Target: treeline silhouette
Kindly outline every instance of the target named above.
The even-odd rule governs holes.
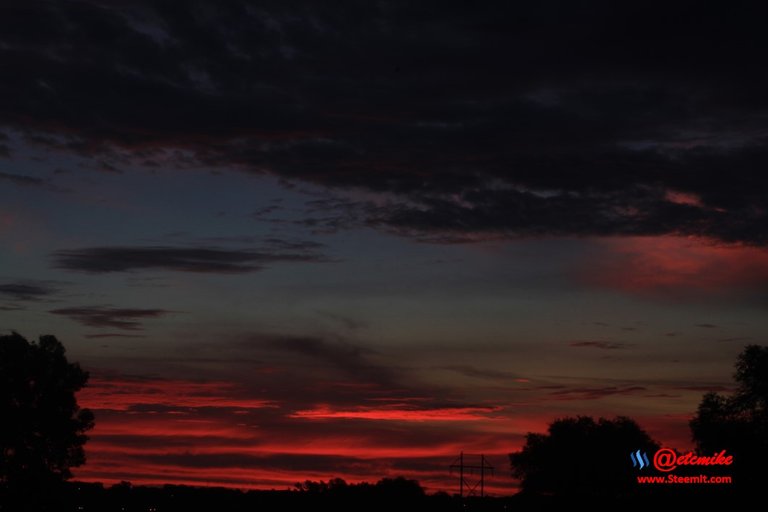
[[[349,483],[337,477],[328,481],[308,481],[296,484],[293,490],[254,490],[248,491],[218,487],[198,487],[175,485],[153,486],[133,486],[128,481],[106,487],[99,483],[70,482],[63,486],[57,504],[51,506],[49,510],[88,512],[156,512],[193,510],[197,511],[248,512],[263,510],[290,510],[309,511],[313,510],[390,512],[398,510],[438,510],[448,512],[504,512],[515,499],[509,497],[474,499],[468,502],[445,493],[427,494],[418,482],[401,477],[382,479],[375,483]]]
[[[87,383],[88,373],[66,359],[64,347],[54,336],[43,336],[31,343],[15,332],[0,339],[0,511],[110,511],[213,510],[230,511],[268,509],[392,510],[401,507],[432,510],[501,510],[537,508],[544,504],[570,506],[576,503],[651,503],[657,499],[671,500],[703,498],[708,503],[731,503],[735,497],[760,497],[768,471],[768,347],[748,345],[736,360],[735,392],[729,395],[706,393],[689,425],[698,455],[710,456],[725,449],[733,458],[733,465],[704,468],[687,466],[675,470],[676,475],[731,475],[732,485],[639,485],[636,478],[644,469],[631,462],[630,453],[644,453],[650,456],[660,447],[634,420],[624,417],[595,419],[587,416],[555,419],[545,433],[529,433],[521,450],[510,455],[511,472],[520,482],[522,492],[507,498],[462,499],[445,493],[427,494],[417,481],[404,478],[385,478],[375,483],[350,483],[338,478],[326,481],[305,481],[286,491],[243,491],[225,488],[175,486],[135,487],[126,482],[108,487],[98,484],[70,482],[71,468],[85,463],[86,433],[95,424],[91,412],[78,406],[75,394]]]

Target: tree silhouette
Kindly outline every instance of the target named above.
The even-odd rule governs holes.
[[[28,341],[15,332],[10,335],[0,336],[0,447],[2,454],[0,461],[0,488],[6,496],[34,496],[71,476],[70,468],[84,464],[85,458],[83,446],[87,439],[85,432],[93,427],[93,414],[88,410],[79,408],[74,394],[87,383],[88,374],[76,364],[68,362],[63,345],[53,336],[40,336],[38,343]]]
[[[364,510],[375,512],[380,511],[390,511],[394,509],[406,507],[419,510],[424,505],[427,497],[424,490],[417,481],[398,476],[394,478],[383,478],[374,484],[366,482],[356,483],[348,483],[340,478],[334,478],[328,481],[306,481],[295,484],[295,489],[301,492],[295,493],[309,498],[294,508],[345,510],[353,511]]]
[[[418,481],[400,476],[393,478],[383,478],[376,483],[376,489],[379,495],[392,501],[400,502],[404,504],[410,503],[414,503],[421,499],[425,496],[425,492]]]
[[[523,492],[533,494],[572,497],[611,497],[618,498],[628,496],[637,490],[636,478],[637,471],[630,462],[630,453],[640,450],[651,454],[660,447],[635,421],[625,417],[618,417],[612,420],[581,417],[558,419],[551,423],[546,434],[527,433],[526,442],[521,451],[509,454],[513,476],[520,479]]]
[[[704,395],[695,416],[690,423],[691,432],[699,452],[706,455],[726,449],[733,457],[733,465],[730,469],[734,477],[734,483],[743,490],[751,488],[757,490],[759,485],[763,485],[767,474],[765,462],[768,458],[768,347],[754,345],[746,346],[736,361],[734,379],[737,385],[736,391],[730,397],[714,393],[708,393]]]

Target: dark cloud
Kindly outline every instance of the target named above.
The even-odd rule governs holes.
[[[686,390],[688,391],[707,392],[730,392],[735,391],[733,387],[726,386],[717,384],[711,385],[698,385],[680,386],[674,389]]]
[[[40,282],[34,281],[20,281],[0,284],[0,294],[18,301],[38,301],[50,296],[58,292],[51,282],[45,281]]]
[[[51,310],[50,313],[64,316],[81,324],[88,327],[103,328],[113,328],[130,331],[135,331],[143,329],[140,320],[156,318],[169,314],[171,311],[160,309],[143,309],[117,308],[106,306],[93,306],[89,307],[74,307]]]
[[[178,362],[199,364],[211,355],[232,362],[247,362],[249,368],[241,376],[252,390],[270,389],[271,398],[283,403],[300,417],[315,418],[328,418],[345,417],[364,421],[378,411],[393,419],[400,417],[407,421],[413,415],[425,417],[458,414],[460,410],[468,410],[466,416],[496,410],[486,404],[468,404],[462,393],[450,388],[424,382],[417,371],[403,362],[400,353],[379,352],[352,340],[331,336],[309,335],[300,336],[283,333],[255,332],[246,335],[239,335],[231,339],[199,344],[188,349]]]
[[[357,331],[368,327],[367,323],[363,321],[359,321],[353,318],[343,315],[329,312],[317,311],[319,315],[329,320],[335,324],[342,326],[345,330],[352,331]]]
[[[640,392],[647,391],[647,387],[637,386],[627,386],[623,387],[617,386],[609,386],[607,387],[592,387],[570,388],[557,390],[550,393],[551,397],[556,400],[563,400],[567,401],[574,400],[594,400],[616,395],[623,395],[636,394]]]
[[[133,334],[115,333],[97,333],[95,334],[85,334],[84,337],[88,339],[114,338],[143,338],[147,336],[142,335]]]
[[[694,325],[697,327],[708,329],[715,329],[719,328],[719,326],[714,324],[708,323],[700,323]]]
[[[204,454],[143,455],[138,458],[159,464],[192,468],[223,468],[238,467],[246,469],[258,469],[304,471],[312,472],[323,471],[332,468],[337,471],[347,471],[359,463],[359,459],[341,456],[290,454],[266,455],[262,454],[252,455],[230,452],[228,453]]]
[[[751,337],[743,336],[739,336],[737,337],[733,337],[723,338],[716,340],[719,342],[725,342],[729,343],[742,342],[746,342],[751,340],[752,338]]]
[[[260,336],[251,341],[261,347],[273,351],[297,354],[332,366],[339,369],[347,375],[365,382],[373,382],[388,387],[390,392],[395,392],[398,387],[396,383],[396,369],[390,366],[386,367],[374,362],[369,358],[376,353],[369,349],[343,341],[334,341],[316,337],[298,337],[286,336],[266,337]]]
[[[690,1],[574,2],[559,0],[471,5],[459,1],[427,2],[231,2],[157,3],[150,0],[118,3],[95,1],[62,4],[53,2],[9,3],[0,11],[0,65],[10,71],[0,85],[1,96],[15,99],[0,106],[0,123],[21,133],[29,142],[94,157],[103,170],[174,161],[179,168],[194,165],[230,166],[338,189],[361,189],[383,195],[381,201],[359,203],[354,217],[349,208],[305,220],[317,229],[358,223],[438,242],[474,241],[486,237],[622,235],[691,235],[759,245],[766,244],[768,164],[767,68],[758,65],[768,48],[764,6],[756,2],[723,12],[719,6]]]
[[[299,334],[254,331],[249,333],[225,334],[209,336],[212,340],[191,345],[173,361],[183,365],[209,365],[214,369],[220,368],[220,363],[225,361],[252,390],[270,389],[271,397],[299,409],[309,409],[320,403],[345,408],[365,403],[370,400],[401,400],[411,397],[426,399],[439,395],[449,401],[457,398],[451,390],[439,389],[421,382],[416,374],[397,364],[397,355],[380,353],[357,342],[333,335]]]
[[[22,186],[41,186],[45,184],[44,180],[40,178],[23,175],[14,174],[10,173],[0,172],[0,181],[8,182],[15,185]]]
[[[306,240],[292,240],[277,238],[268,238],[263,241],[271,246],[281,250],[298,251],[310,251],[322,249],[325,245],[316,241]]]
[[[468,377],[492,380],[513,380],[528,381],[516,374],[511,372],[499,371],[477,368],[470,365],[448,365],[441,368],[450,371],[455,372]]]
[[[293,251],[314,251],[326,248],[325,244],[310,240],[301,240],[277,238],[275,237],[263,238],[255,236],[243,235],[239,236],[221,236],[207,237],[198,239],[201,243],[222,244],[231,244],[260,245],[268,247],[272,250]],[[169,233],[163,237],[167,239],[180,239],[189,236],[189,233],[181,232]]]
[[[570,347],[585,348],[592,348],[606,350],[610,350],[621,349],[626,348],[626,344],[622,343],[615,342],[597,341],[576,341],[568,343]]]
[[[53,253],[54,264],[57,268],[92,273],[103,273],[139,270],[164,270],[203,273],[237,274],[259,271],[267,264],[281,262],[316,262],[327,261],[323,256],[311,251],[303,251],[283,252],[274,250],[228,249],[213,247],[198,247],[194,248],[161,246],[136,246],[132,247],[97,247],[69,250],[60,250]]]

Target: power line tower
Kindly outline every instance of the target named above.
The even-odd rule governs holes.
[[[488,463],[484,455],[466,455],[462,451],[450,466],[450,474],[459,473],[459,490],[460,497],[478,496],[483,497],[484,495],[485,475],[493,475],[494,470],[493,466]],[[479,460],[479,464],[470,462]]]

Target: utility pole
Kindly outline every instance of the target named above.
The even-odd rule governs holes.
[[[480,475],[480,496],[483,497],[484,495],[484,480],[485,460],[484,455],[481,454]]]
[[[479,496],[484,498],[485,494],[484,486],[486,471],[492,476],[494,469],[487,461],[484,454],[477,456],[467,456],[471,458],[479,459],[479,464],[467,464],[465,461],[465,455],[463,450],[450,466],[450,471],[452,475],[454,471],[458,470],[459,474],[459,494],[461,498],[465,498],[465,487],[466,489],[466,497],[473,496],[478,496],[477,490],[479,486]],[[468,480],[468,476],[476,475],[479,471],[479,480]]]

